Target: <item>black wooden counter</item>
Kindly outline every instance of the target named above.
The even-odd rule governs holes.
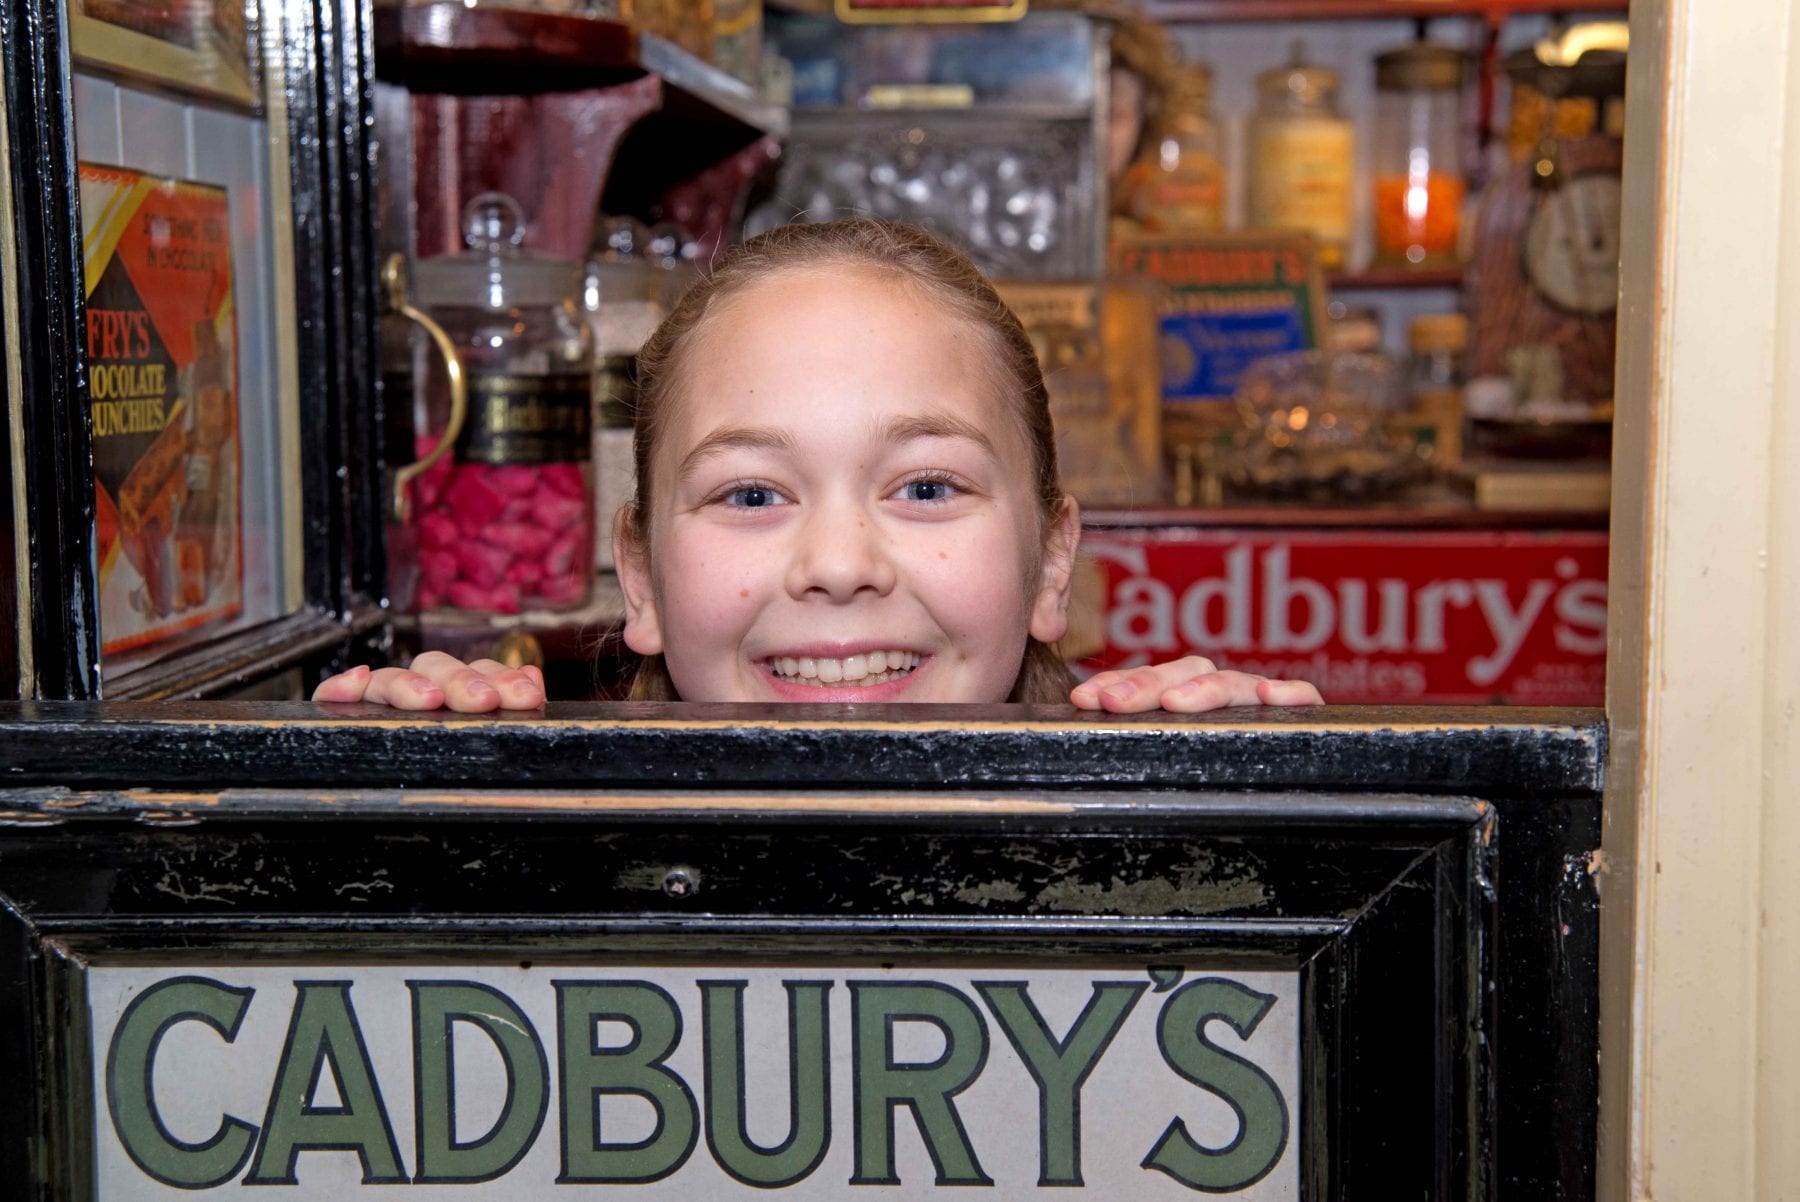
[[[96,1146],[124,1127],[116,1097],[95,1093],[96,1056],[114,1067],[89,1026],[90,969],[163,966],[224,979],[253,965],[556,964],[561,966],[807,964],[1137,965],[1156,985],[1142,1005],[1166,1005],[1184,962],[1228,972],[1299,972],[1298,1074],[1290,1113],[1301,1198],[1583,1198],[1592,1197],[1599,810],[1605,732],[1597,711],[1337,709],[1117,717],[1051,707],[929,708],[666,706],[550,706],[542,715],[475,717],[303,705],[0,704],[0,1071],[16,1083],[0,1145],[0,1193],[7,1197],[90,1197],[111,1179]],[[285,1180],[265,1159],[278,1108],[272,1094],[261,1148],[209,1183]],[[401,1140],[390,1177],[364,1156],[364,1180],[437,1179]],[[169,1164],[203,1163],[203,1140],[164,1133]],[[332,1155],[301,1141],[301,1182]],[[1145,1188],[1183,1178],[1146,1156]],[[707,1164],[673,1180],[704,1196]],[[860,1126],[854,1184],[889,1180],[865,1174]],[[326,1122],[327,1109],[301,1107],[295,1123]],[[1064,1186],[1046,1149],[1041,1184]],[[255,1122],[219,1130],[255,1142]],[[956,1183],[954,1158],[938,1166],[939,1183]],[[528,1187],[521,1168],[495,1188]]]

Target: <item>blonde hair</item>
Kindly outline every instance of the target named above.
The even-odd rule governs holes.
[[[1061,512],[1065,499],[1057,474],[1053,431],[1046,388],[1036,353],[1020,322],[969,257],[916,228],[861,216],[825,223],[783,225],[747,241],[729,252],[703,280],[689,289],[640,350],[634,437],[637,495],[623,513],[631,540],[647,548],[653,456],[669,406],[680,393],[686,352],[704,332],[704,318],[719,303],[780,272],[825,266],[854,266],[887,273],[925,289],[987,337],[999,380],[1014,406],[1032,454],[1037,495],[1045,528]],[[1076,682],[1052,646],[1030,638],[1009,700],[1048,703],[1064,702]],[[630,697],[637,700],[679,700],[661,655],[643,657],[633,680]]]

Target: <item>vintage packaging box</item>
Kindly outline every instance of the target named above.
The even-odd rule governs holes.
[[[241,475],[229,206],[227,190],[108,166],[80,165],[86,305],[84,336],[96,491],[96,551],[103,655],[133,650],[238,613],[242,603]]]

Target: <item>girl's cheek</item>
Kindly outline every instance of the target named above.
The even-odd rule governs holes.
[[[664,589],[679,595],[688,608],[715,614],[729,613],[748,605],[765,586],[774,561],[765,553],[760,555],[737,540],[696,529],[678,540],[672,540],[665,554]]]
[[[988,625],[1015,617],[1020,612],[1024,586],[1021,552],[1017,542],[1002,531],[983,537],[935,541],[917,553],[913,562],[917,577],[944,611],[947,619],[959,625]]]

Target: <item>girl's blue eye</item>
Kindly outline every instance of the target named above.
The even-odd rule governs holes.
[[[945,480],[933,478],[925,478],[911,481],[902,486],[901,492],[906,500],[927,503],[944,502],[955,492],[955,486]]]
[[[759,508],[773,506],[785,503],[785,498],[772,488],[760,485],[747,485],[735,489],[726,494],[723,499],[728,506],[746,508]]]

